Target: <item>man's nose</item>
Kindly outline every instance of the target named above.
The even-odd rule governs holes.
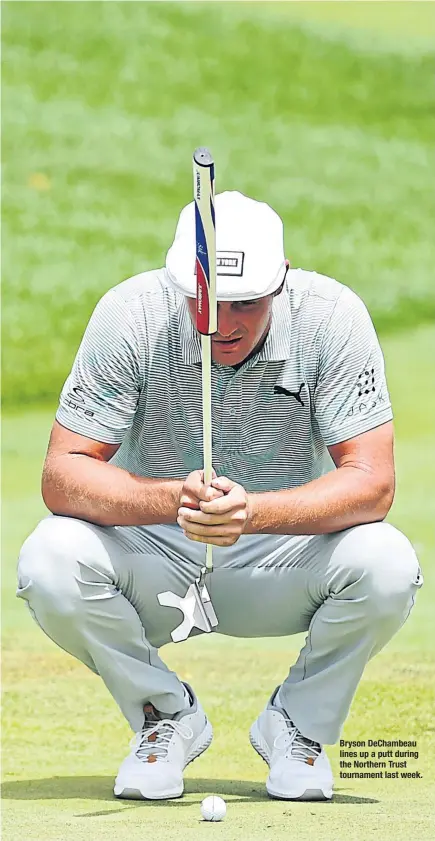
[[[218,333],[223,337],[228,337],[236,332],[236,325],[234,315],[231,310],[231,304],[224,304],[218,303],[217,320]]]

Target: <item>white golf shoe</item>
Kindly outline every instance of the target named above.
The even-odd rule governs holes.
[[[250,740],[253,747],[271,768],[266,784],[267,791],[271,797],[289,800],[328,800],[332,798],[333,780],[331,767],[327,756],[321,745],[303,736],[291,720],[285,710],[274,702],[280,687],[277,687],[265,709],[251,727]]]
[[[191,688],[185,683],[192,705],[170,718],[165,718],[163,713],[159,713],[150,703],[144,707],[144,724],[142,730],[135,735],[131,743],[131,752],[122,764],[115,782],[114,793],[118,798],[160,800],[180,797],[184,791],[183,772],[184,768],[208,748],[212,740],[213,734],[212,727]]]

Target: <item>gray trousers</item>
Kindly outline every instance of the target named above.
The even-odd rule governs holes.
[[[288,636],[308,631],[305,645],[282,686],[281,701],[303,735],[325,744],[336,742],[367,661],[385,645],[407,619],[422,578],[415,552],[407,538],[388,523],[373,523],[321,536],[243,535],[233,547],[213,548],[215,569],[207,585],[219,620],[218,633],[238,637]],[[177,525],[144,527],[100,527],[80,520],[52,515],[41,521],[22,546],[18,568],[18,596],[26,600],[36,622],[54,642],[99,674],[134,731],[140,730],[143,722],[143,703],[149,701],[162,712],[175,713],[185,705],[181,680],[160,659],[158,648],[171,641],[170,633],[183,620],[179,610],[159,605],[157,594],[168,589],[183,597],[205,560],[205,545],[188,540]]]

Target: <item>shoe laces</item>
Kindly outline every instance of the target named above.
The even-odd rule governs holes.
[[[314,764],[322,749],[320,744],[302,735],[291,719],[284,714],[285,723],[287,727],[286,731],[279,734],[275,737],[273,745],[277,750],[281,750],[285,748],[285,755],[287,756],[309,764]]]
[[[142,762],[159,761],[166,760],[170,743],[175,733],[185,740],[191,739],[193,735],[193,730],[187,725],[179,721],[171,719],[161,719],[149,726],[145,725],[141,731],[135,734],[131,741],[131,745],[135,750],[136,755]]]

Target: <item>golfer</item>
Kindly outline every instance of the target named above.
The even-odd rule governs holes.
[[[213,729],[194,691],[163,663],[160,652],[184,617],[177,608],[160,605],[157,594],[170,590],[182,598],[204,564],[206,543],[212,543],[215,569],[206,583],[218,618],[217,633],[238,637],[290,636],[305,631],[307,640],[286,678],[275,689],[250,731],[252,745],[270,766],[266,786],[271,797],[287,799],[330,799],[333,793],[332,771],[323,745],[336,742],[367,662],[391,639],[408,617],[423,576],[409,539],[384,521],[394,498],[392,414],[378,339],[364,304],[349,288],[328,277],[290,267],[284,253],[282,220],[270,207],[232,191],[216,196],[218,329],[212,338],[213,481],[210,487],[203,486],[200,340],[195,328],[195,230],[193,202],[182,211],[165,268],[139,274],[105,293],[93,312],[60,399],[43,471],[42,494],[51,515],[42,521],[21,547],[18,596],[26,600],[38,625],[55,642],[101,677],[137,736],[116,778],[114,793],[117,797],[155,799],[179,797],[183,791],[183,768],[210,745]]]

